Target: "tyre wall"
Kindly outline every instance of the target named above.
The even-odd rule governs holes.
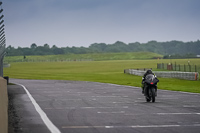
[[[170,72],[164,71],[154,71],[154,74],[158,77],[171,78],[175,78],[189,80],[199,80],[199,73],[197,72],[185,72],[169,71]],[[136,75],[141,76],[143,76],[146,71],[133,69],[126,69],[125,68],[124,73]]]

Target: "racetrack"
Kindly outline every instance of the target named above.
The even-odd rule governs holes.
[[[155,103],[147,103],[144,97],[141,93],[141,89],[136,87],[123,86],[110,84],[98,83],[93,82],[71,81],[45,80],[31,80],[11,79],[11,83],[17,83],[23,85],[23,87],[17,86],[19,87],[11,90],[12,91],[18,92],[17,89],[20,89],[20,93],[15,97],[17,102],[14,102],[19,109],[18,111],[21,116],[21,120],[20,123],[22,132],[50,133],[52,127],[51,122],[58,130],[58,132],[67,133],[142,133],[156,133],[154,132],[163,133],[175,132],[188,133],[200,133],[200,94],[178,92],[158,90],[158,96]],[[37,111],[33,105],[35,103],[30,100],[31,95],[35,101],[39,106],[41,110]],[[25,88],[30,93],[29,97],[26,92],[21,90]],[[43,110],[45,114],[41,113]]]

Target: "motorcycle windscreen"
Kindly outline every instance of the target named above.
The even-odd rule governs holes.
[[[160,81],[152,74],[150,74],[146,76],[145,81],[146,83],[151,84],[155,84]]]

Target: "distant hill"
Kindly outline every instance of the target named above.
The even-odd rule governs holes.
[[[31,62],[40,62],[53,61],[94,61],[111,60],[125,60],[142,59],[154,59],[161,58],[164,56],[159,54],[148,52],[128,52],[122,53],[122,52],[120,53],[100,53],[82,54],[73,54],[57,55],[53,55],[35,56],[6,56],[4,60],[6,62],[22,62],[26,61]]]

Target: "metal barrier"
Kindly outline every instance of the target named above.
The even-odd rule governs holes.
[[[0,76],[3,77],[3,60],[6,53],[5,51],[6,47],[6,41],[4,29],[4,22],[3,18],[4,16],[2,12],[3,12],[2,6],[2,2],[0,0],[0,7],[1,5],[0,14]]]
[[[173,78],[183,79],[188,80],[199,80],[199,73],[197,72],[170,72],[158,71],[154,71],[154,74],[158,77]],[[139,76],[143,76],[146,71],[133,69],[126,69],[125,68],[124,73],[131,74]]]

